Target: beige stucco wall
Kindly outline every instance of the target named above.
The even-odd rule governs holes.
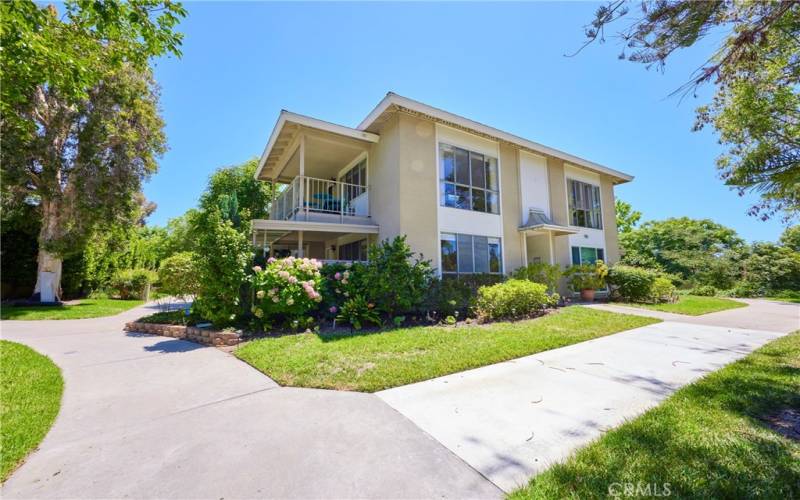
[[[564,163],[562,160],[556,158],[548,157],[547,161],[550,192],[550,203],[551,217],[556,224],[563,225],[569,225],[569,219],[567,211],[567,197],[565,180]],[[567,236],[556,236],[553,243],[555,263],[565,267],[571,265],[571,260],[569,244],[569,240]]]
[[[369,153],[368,168],[370,214],[375,223],[380,226],[378,241],[400,235],[400,210],[399,171],[398,167],[399,163],[400,142],[399,137],[399,122],[398,117],[394,116],[385,123],[380,131],[380,141],[372,146]]]
[[[523,246],[522,237],[518,230],[521,223],[520,218],[521,209],[520,205],[519,162],[519,150],[509,145],[500,143],[501,189],[500,193],[501,201],[501,210],[503,233],[504,272],[507,274],[524,265]]]
[[[400,234],[405,234],[409,244],[414,251],[422,254],[424,259],[429,259],[436,265],[440,245],[439,240],[437,214],[437,198],[438,184],[436,158],[436,137],[434,124],[426,120],[403,114],[399,114],[399,172],[400,220]]]
[[[618,262],[620,258],[618,231],[616,224],[615,201],[613,189],[615,189],[611,180],[608,176],[601,176],[601,201],[603,225],[606,247],[606,258],[607,262],[612,263]]]

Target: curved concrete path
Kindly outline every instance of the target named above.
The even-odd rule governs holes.
[[[505,491],[511,491],[527,483],[531,476],[564,459],[608,430],[656,405],[680,387],[749,353],[767,342],[800,328],[800,305],[748,299],[749,307],[694,317],[654,312],[646,309],[599,305],[589,307],[639,315],[659,317],[663,322],[501,363],[380,392],[380,397],[458,455]]]
[[[108,318],[56,321],[0,321],[1,338],[23,343],[50,357],[62,368],[66,385],[59,417],[41,445],[2,487],[2,498],[353,498],[496,498],[502,492],[464,462],[374,395],[306,389],[279,388],[272,380],[221,350],[165,337],[124,334],[122,324],[151,312],[152,304]]]

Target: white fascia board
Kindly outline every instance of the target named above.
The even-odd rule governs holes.
[[[381,139],[379,135],[364,131],[340,125],[284,110],[282,110],[259,161],[258,167],[255,174],[255,178],[258,179],[265,163],[281,131],[287,122],[294,123],[303,126],[320,130],[347,137],[372,143],[376,143]]]
[[[389,107],[394,104],[403,107],[446,121],[451,122],[463,127],[477,131],[504,141],[557,157],[578,166],[615,177],[626,182],[633,180],[633,176],[547,146],[520,137],[463,117],[390,92],[356,128],[363,130],[367,128]]]

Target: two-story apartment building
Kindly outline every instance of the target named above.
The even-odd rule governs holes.
[[[254,220],[253,242],[271,255],[297,255],[321,259],[362,260],[369,243],[405,234],[412,249],[425,257],[444,275],[472,273],[508,273],[531,262],[540,261],[565,265],[601,259],[614,263],[619,257],[613,186],[633,179],[626,174],[390,92],[355,129],[284,111],[279,118],[261,158],[255,178],[286,186],[275,194],[268,220]]]

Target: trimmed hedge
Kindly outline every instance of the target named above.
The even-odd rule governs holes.
[[[549,307],[555,306],[559,298],[557,294],[548,295],[546,285],[525,280],[512,279],[505,282],[489,286],[484,286],[479,289],[475,309],[479,319],[483,321],[502,319],[524,318],[540,312]]]
[[[674,300],[676,295],[676,289],[671,280],[663,276],[659,272],[648,269],[618,264],[610,268],[606,280],[611,288],[612,296],[616,299],[629,302],[669,302]]]

